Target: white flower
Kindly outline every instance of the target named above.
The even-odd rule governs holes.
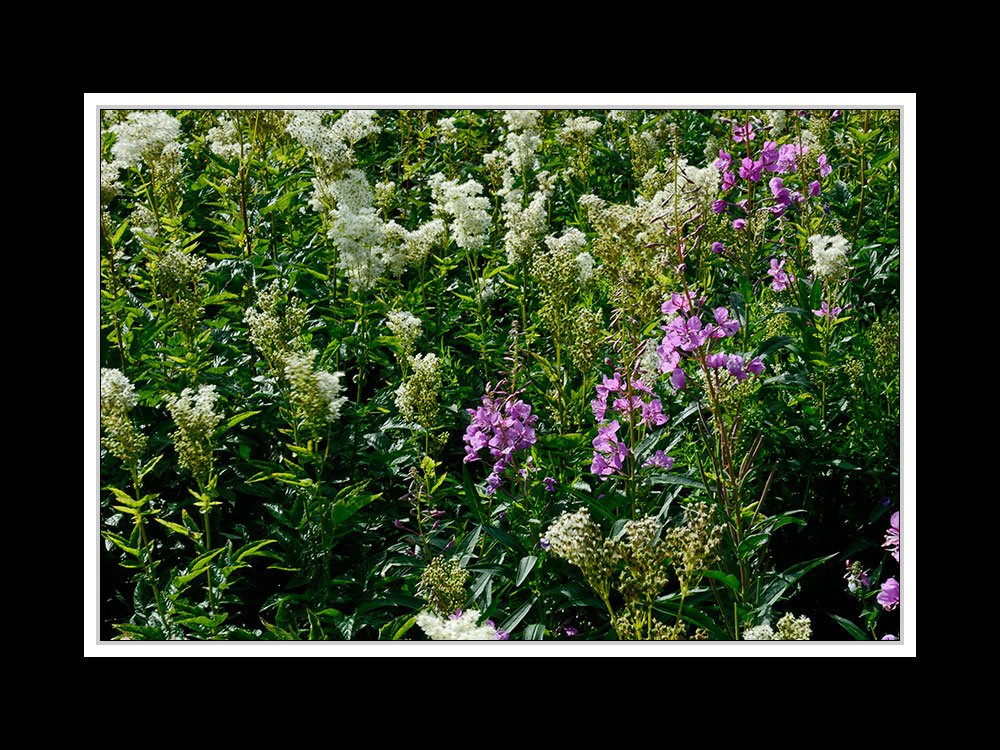
[[[490,204],[489,199],[482,195],[483,187],[474,180],[470,179],[461,184],[456,180],[446,180],[442,173],[436,173],[430,177],[428,181],[431,188],[434,212],[439,216],[450,219],[455,242],[461,248],[474,251],[481,250],[484,246],[491,222],[489,210]]]
[[[162,111],[151,112],[137,111],[129,114],[127,120],[112,126],[109,130],[117,137],[110,150],[114,159],[126,167],[133,167],[142,162],[150,163],[159,157],[167,145],[176,141],[180,134],[180,123],[177,119]]]
[[[811,235],[808,239],[811,249],[811,253],[813,261],[812,271],[817,278],[828,283],[835,283],[840,280],[846,275],[848,268],[847,261],[848,241],[840,235],[830,236]]]
[[[468,640],[484,640],[488,641],[497,640],[497,629],[488,621],[480,626],[479,622],[480,612],[474,609],[459,611],[456,615],[442,617],[428,610],[423,610],[416,615],[416,622],[431,640],[445,641]]]
[[[133,385],[119,369],[101,368],[101,407],[102,413],[124,413],[132,409],[138,402]]]

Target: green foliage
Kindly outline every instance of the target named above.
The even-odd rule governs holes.
[[[858,626],[838,565],[877,538],[885,519],[871,516],[885,497],[896,508],[900,497],[900,113],[888,110],[786,112],[677,110],[593,111],[382,110],[375,113],[239,110],[104,111],[101,131],[100,364],[126,378],[136,397],[127,410],[101,411],[101,637],[129,640],[422,640],[417,617],[434,602],[476,611],[512,640],[731,639],[791,612],[811,616],[814,638],[872,638],[880,611],[870,600]],[[648,377],[664,416],[657,426],[629,422],[628,459],[621,473],[600,477],[591,466],[600,424],[591,406],[603,380],[650,355],[664,335],[663,301],[687,290],[702,303],[702,322],[724,307],[739,324],[725,351],[764,363],[761,375],[736,383],[685,351],[687,386],[680,390],[658,371]],[[532,408],[534,437],[494,486],[485,448],[469,461],[465,431],[487,388],[500,385]],[[802,198],[777,214],[769,175],[723,190],[714,164],[721,150],[732,153],[734,173],[752,143],[734,141],[734,128],[750,122],[782,147],[808,146],[783,184]],[[549,548],[548,528],[585,508],[610,556],[606,589]],[[841,237],[850,248],[850,277],[826,279],[809,252],[813,236]],[[718,536],[696,565],[689,558],[698,508]],[[404,336],[388,326],[394,311],[411,312],[417,326]],[[778,257],[791,278],[783,289],[768,272]],[[682,213],[678,202],[701,185],[696,209]],[[648,468],[655,457],[668,454],[673,466]]]

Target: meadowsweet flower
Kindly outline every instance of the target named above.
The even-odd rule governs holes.
[[[848,267],[848,241],[840,235],[830,236],[811,235],[808,239],[810,245],[813,262],[812,270],[815,276],[822,281],[829,283],[836,283],[845,277]]]
[[[424,598],[435,612],[444,615],[450,614],[464,606],[467,595],[465,587],[469,572],[462,567],[460,561],[456,558],[447,559],[439,554],[430,560],[423,572],[417,587],[417,594]]]
[[[232,161],[242,158],[245,146],[242,142],[236,124],[228,115],[224,114],[219,117],[219,124],[211,128],[206,135],[206,140],[212,153],[227,161]]]
[[[334,422],[339,419],[343,405],[347,402],[346,396],[341,396],[343,389],[341,380],[344,376],[344,372],[331,373],[313,366],[319,351],[314,349],[305,353],[287,352],[283,359],[285,377],[291,386],[290,401],[295,408],[301,424],[312,430],[318,430],[325,424]]]
[[[127,466],[134,466],[146,447],[146,438],[129,417],[129,412],[137,405],[138,401],[134,386],[119,369],[101,368],[101,424],[105,431],[102,442],[112,455],[118,458]]]
[[[414,345],[422,330],[422,320],[406,310],[392,310],[387,317],[387,324],[390,330],[399,341],[404,356],[407,360],[413,356]]]
[[[479,625],[480,612],[474,609],[460,610],[453,615],[444,617],[432,611],[423,610],[418,613],[415,619],[416,623],[430,640],[443,641],[453,641],[468,640],[481,641],[506,640],[506,638],[498,638],[498,630],[489,622]]]
[[[609,590],[611,572],[614,559],[610,548],[605,542],[601,529],[591,518],[588,508],[583,507],[572,513],[565,511],[550,525],[544,534],[550,552],[579,568],[588,584],[598,592],[606,595]]]
[[[428,179],[433,201],[432,208],[435,214],[449,221],[453,239],[460,248],[475,251],[483,249],[491,224],[489,199],[482,195],[483,187],[474,180],[470,179],[463,183],[453,180],[447,180],[442,173],[436,173]]]
[[[900,604],[900,586],[898,581],[893,576],[886,581],[882,583],[880,592],[875,599],[888,611],[895,609]]]
[[[222,413],[215,410],[217,395],[215,385],[201,385],[197,389],[185,388],[179,397],[172,394],[164,396],[167,407],[177,427],[171,434],[176,446],[180,466],[189,471],[201,485],[207,484],[213,463],[212,448],[214,431],[223,417]]]
[[[126,120],[113,125],[110,130],[115,136],[115,141],[110,150],[115,161],[126,167],[135,167],[142,163],[149,165],[159,159],[168,145],[178,140],[181,126],[179,120],[165,112],[159,111],[153,112],[137,111],[129,114]]]
[[[441,385],[441,362],[435,353],[429,353],[409,358],[412,372],[395,392],[395,403],[402,417],[409,422],[416,423],[427,430],[434,425],[439,409],[438,393]]]

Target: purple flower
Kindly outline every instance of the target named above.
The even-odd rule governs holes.
[[[731,163],[732,157],[729,153],[721,149],[719,151],[719,158],[713,163],[716,169],[721,172],[725,172],[729,167]]]
[[[756,139],[752,122],[745,125],[734,125],[733,132],[733,140],[736,142],[742,142]]]
[[[833,121],[837,120],[840,116],[841,114],[841,110],[834,110],[831,115],[831,120]]]
[[[717,254],[721,254],[725,249],[724,245],[720,242],[717,241],[712,243],[711,249],[713,253]]]
[[[674,461],[672,457],[665,455],[662,450],[657,450],[655,454],[646,462],[642,466],[643,468],[654,467],[668,470],[672,468]]]
[[[876,597],[878,602],[888,611],[894,610],[900,601],[900,586],[898,581],[894,578],[890,578],[881,584],[881,591]]]
[[[763,373],[765,367],[759,356],[755,356],[750,362],[747,366],[747,369],[753,374],[758,376]]]
[[[731,318],[727,308],[721,306],[713,310],[713,314],[717,325],[712,331],[712,337],[717,338],[733,336],[739,331],[739,322],[736,318]]]
[[[890,634],[887,634],[880,639],[884,641],[886,640],[891,641],[896,641],[899,639],[895,636]]]
[[[814,315],[821,317],[826,317],[831,320],[835,318],[847,308],[842,308],[836,305],[831,311],[826,300],[821,302],[821,309],[813,309]]]
[[[673,333],[673,339],[683,351],[693,351],[704,344],[711,332],[707,329],[703,329],[700,316],[694,315],[687,319],[679,317],[674,319],[667,325],[668,335]]]
[[[568,627],[561,628],[567,636],[574,636],[579,634],[578,629],[572,626],[568,626]]]
[[[808,189],[809,195],[813,197],[818,197],[820,194],[821,186],[819,181],[814,181],[808,184]]]
[[[733,221],[732,225],[734,228],[739,230],[744,228],[746,224],[745,219],[740,218]]]
[[[766,141],[761,154],[760,162],[764,168],[771,172],[776,171],[777,167],[776,165],[779,155],[777,149],[777,143],[774,141]]]
[[[543,479],[546,491],[550,492],[554,492],[556,483],[554,478],[548,476]]]
[[[846,562],[847,571],[843,577],[847,582],[848,588],[851,593],[855,593],[860,587],[867,588],[871,585],[869,572],[862,569],[861,564],[856,562],[852,565],[848,559]]]
[[[898,564],[900,557],[900,538],[899,515],[899,510],[892,514],[890,522],[890,526],[885,536],[885,541],[882,546],[887,548],[891,553]]]
[[[753,160],[748,157],[742,158],[739,174],[740,177],[755,182],[760,180],[761,174],[762,162]]]
[[[737,177],[730,171],[728,170],[722,173],[722,188],[723,192],[726,192],[736,185]]]
[[[833,167],[829,164],[827,159],[827,155],[825,153],[819,156],[818,161],[820,176],[825,177],[829,175],[833,171]]]
[[[683,390],[686,385],[686,377],[684,371],[679,366],[672,371],[669,379],[670,379],[671,386],[677,390]]]
[[[551,545],[549,541],[544,538],[540,538],[539,543],[542,550],[548,550]]]
[[[795,144],[786,144],[779,147],[778,158],[774,165],[774,171],[781,173],[795,172],[797,167],[797,159],[800,153],[798,146]]]
[[[775,291],[782,291],[789,287],[790,280],[789,275],[783,269],[785,261],[772,258],[770,261],[770,269],[766,272],[773,277],[772,288]]]
[[[657,426],[664,424],[668,421],[667,415],[663,413],[661,400],[657,398],[642,404],[642,412],[640,424],[650,424]]]
[[[712,209],[713,213],[720,214],[725,210],[726,205],[726,201],[722,199],[719,199],[712,202]]]

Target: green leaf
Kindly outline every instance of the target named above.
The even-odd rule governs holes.
[[[545,626],[539,623],[534,623],[525,627],[523,635],[523,640],[544,640]]]
[[[862,641],[871,640],[865,632],[859,628],[856,624],[837,615],[831,613],[827,613],[830,617],[839,623],[856,640]]]
[[[519,586],[525,579],[534,567],[537,561],[537,557],[532,555],[528,555],[521,558],[518,564],[515,580],[515,586]]]
[[[531,609],[537,597],[532,597],[529,601],[524,604],[499,626],[499,629],[510,633],[521,621]]]
[[[704,573],[704,576],[710,578],[717,580],[723,583],[734,591],[738,593],[740,589],[740,584],[739,580],[734,574],[713,570],[709,570]]]

